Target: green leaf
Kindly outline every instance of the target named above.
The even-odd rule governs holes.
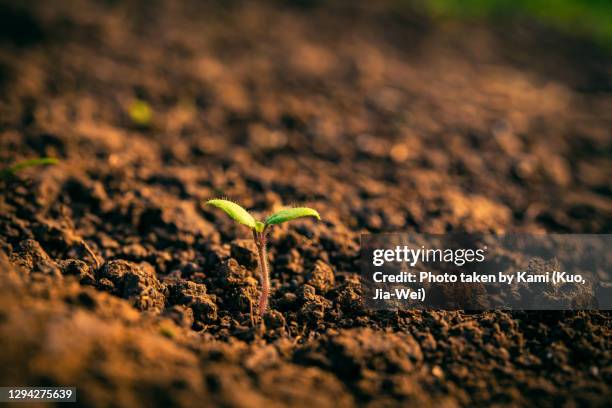
[[[265,221],[265,225],[274,225],[293,220],[298,218],[311,216],[316,218],[320,220],[320,217],[317,211],[313,209],[305,207],[300,207],[296,208],[291,208],[282,210],[268,217]]]
[[[150,125],[153,117],[153,111],[150,105],[146,102],[142,100],[136,100],[129,106],[128,113],[131,119],[136,125],[145,127]]]
[[[244,208],[237,204],[231,201],[220,199],[213,199],[206,202],[206,204],[214,206],[223,210],[233,219],[244,225],[245,225],[252,229],[256,229],[256,221]]]
[[[26,160],[19,162],[0,172],[0,177],[4,177],[9,175],[13,175],[20,171],[30,167],[45,165],[51,165],[59,163],[58,159],[49,157],[44,157],[42,158],[38,158]]]

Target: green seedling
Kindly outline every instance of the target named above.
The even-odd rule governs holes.
[[[214,206],[223,210],[233,219],[251,229],[258,254],[258,261],[261,284],[262,288],[258,306],[258,311],[260,315],[264,314],[267,308],[270,289],[269,267],[267,261],[266,236],[269,226],[279,224],[299,218],[306,217],[314,217],[320,220],[320,216],[316,210],[305,207],[292,208],[284,209],[273,214],[266,218],[263,222],[257,221],[249,212],[239,205],[231,201],[220,199],[208,200],[206,204]]]
[[[0,171],[0,179],[9,177],[14,175],[20,171],[28,168],[33,167],[45,165],[53,165],[58,163],[57,159],[49,157],[39,158],[26,160],[19,162],[7,168]]]
[[[130,105],[128,109],[128,113],[130,118],[135,125],[143,127],[146,127],[150,125],[153,117],[153,111],[150,105],[146,102],[142,100],[134,100]]]

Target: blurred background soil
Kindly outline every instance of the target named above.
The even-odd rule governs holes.
[[[432,1],[433,9],[411,2],[296,2],[100,1],[0,2],[0,159],[7,165],[25,158],[52,156],[62,160],[57,166],[28,169],[0,183],[0,385],[76,385],[82,406],[446,406],[608,406],[612,399],[611,320],[609,312],[491,312],[433,311],[372,312],[361,307],[359,280],[359,233],[396,231],[442,233],[449,231],[603,233],[612,231],[612,70],[606,2],[592,2],[597,12],[581,15],[590,31],[576,29],[565,8],[543,20],[548,8],[534,9],[531,17],[515,9],[510,17],[470,0],[459,17],[447,1]],[[259,294],[255,253],[247,230],[203,204],[206,198],[228,196],[260,215],[297,203],[315,207],[324,220],[297,222],[271,232],[272,295],[270,312],[252,326],[248,306]]]

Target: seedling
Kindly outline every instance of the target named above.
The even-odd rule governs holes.
[[[320,220],[320,216],[316,210],[305,207],[301,207],[284,209],[273,214],[266,218],[263,222],[257,221],[254,218],[249,212],[239,205],[231,201],[220,199],[208,200],[206,204],[214,206],[223,210],[233,219],[251,229],[258,254],[258,261],[261,284],[262,288],[258,306],[258,311],[260,315],[264,314],[267,308],[270,289],[269,268],[267,262],[266,235],[268,227],[303,217],[314,217]]]
[[[153,111],[150,105],[146,102],[142,100],[136,100],[131,103],[128,109],[128,113],[130,118],[135,125],[142,127],[148,127],[152,121],[153,115]]]
[[[10,176],[14,176],[18,172],[27,168],[38,166],[46,165],[50,165],[57,164],[58,160],[54,158],[48,157],[44,157],[42,158],[38,158],[26,160],[17,163],[7,168],[0,171],[0,179],[9,177]]]

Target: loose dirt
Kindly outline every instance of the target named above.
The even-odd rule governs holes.
[[[30,169],[0,184],[0,385],[76,385],[82,406],[197,406],[469,406],[486,404],[540,406],[607,406],[612,398],[612,319],[608,312],[491,312],[431,311],[371,312],[360,306],[359,233],[409,231],[440,233],[452,231],[609,233],[612,229],[611,164],[612,63],[590,43],[527,24],[504,26],[434,21],[410,12],[392,13],[390,7],[226,2],[205,5],[198,2],[53,2],[0,6],[0,158],[7,164],[18,159],[49,155],[61,158],[58,166]],[[250,311],[259,293],[255,252],[247,230],[203,203],[207,198],[230,197],[262,216],[284,205],[303,204],[317,209],[324,219],[274,227],[269,240],[272,286],[271,311],[252,325]],[[154,112],[150,124],[135,125],[128,113],[134,100],[146,101]],[[96,254],[98,266],[83,242]]]

